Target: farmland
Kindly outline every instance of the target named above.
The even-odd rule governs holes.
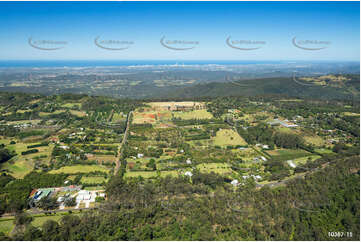
[[[214,196],[220,201],[230,203],[239,191],[253,189],[249,194],[255,194],[265,186],[283,188],[287,183],[329,166],[332,160],[345,154],[357,154],[357,128],[358,120],[356,108],[351,106],[343,107],[329,115],[318,112],[318,105],[312,116],[302,107],[303,103],[296,101],[252,101],[242,98],[195,101],[166,101],[162,102],[128,101],[99,97],[65,95],[54,97],[31,97],[25,102],[20,100],[10,108],[4,104],[0,110],[0,143],[4,158],[1,164],[2,178],[5,184],[0,192],[0,212],[10,214],[16,209],[42,215],[31,215],[35,219],[29,224],[40,229],[46,220],[52,220],[62,225],[62,218],[69,219],[68,215],[58,213],[49,215],[46,209],[51,205],[50,211],[77,210],[96,208],[107,214],[109,205],[115,201],[133,202],[129,205],[120,203],[122,211],[144,202],[144,197],[133,198],[139,196],[148,196],[151,203],[146,202],[146,206],[153,206],[153,201],[174,202],[173,197],[184,199],[193,194],[191,199],[203,199]],[[29,203],[38,188],[45,192],[53,190],[44,208],[43,202]],[[0,220],[1,232],[8,235],[15,227],[13,218]],[[65,205],[65,199],[76,199],[75,204]],[[170,205],[162,204],[158,206],[167,209]],[[230,208],[224,207],[222,214]],[[106,191],[100,198],[96,196]],[[107,196],[117,198],[108,200]],[[36,100],[37,106],[31,106]],[[227,193],[230,198],[222,196]]]

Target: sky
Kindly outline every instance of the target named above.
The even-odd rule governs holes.
[[[359,2],[0,2],[0,60],[318,60],[341,61],[360,61],[360,9]],[[162,37],[164,46],[161,42]]]

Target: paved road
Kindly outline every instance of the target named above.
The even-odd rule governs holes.
[[[119,146],[118,150],[118,154],[116,158],[116,166],[114,171],[114,175],[116,175],[117,174],[119,170],[121,165],[121,161],[123,153],[123,145],[125,144],[128,137],[130,123],[131,119],[131,115],[133,114],[133,111],[130,111],[127,117],[127,123],[123,139],[120,145]]]

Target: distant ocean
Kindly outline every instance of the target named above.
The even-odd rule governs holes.
[[[129,60],[13,60],[5,61],[1,60],[0,63],[0,67],[85,67],[118,66],[143,65],[172,65],[176,64],[183,65],[208,65],[212,64],[227,65],[235,65],[266,64],[277,64],[288,63],[292,61],[232,61],[206,60],[191,60],[193,61],[187,60]]]

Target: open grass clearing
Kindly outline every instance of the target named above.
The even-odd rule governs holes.
[[[34,167],[34,162],[32,161],[33,160],[15,157],[1,165],[1,169],[6,170],[8,170],[11,174],[14,177],[19,179],[24,177],[24,176],[32,171]]]
[[[79,117],[83,117],[87,116],[86,112],[83,111],[71,110],[70,111],[71,114],[76,116]]]
[[[149,178],[156,177],[157,173],[154,171],[137,171],[131,172],[133,171],[127,171],[125,174],[125,178],[135,177],[139,177],[140,176],[144,178]]]
[[[67,111],[68,110],[62,109],[58,109],[60,110],[57,110],[53,112],[39,112],[39,116],[41,117],[45,117],[51,115],[63,113]]]
[[[213,118],[213,115],[211,113],[204,109],[200,109],[202,110],[185,111],[181,111],[173,112],[173,114],[175,118],[179,118],[187,120],[192,119],[209,119]]]
[[[122,112],[120,113],[114,113],[112,118],[112,122],[117,123],[121,122],[126,120],[126,115],[124,118],[124,114]]]
[[[208,173],[212,172],[212,171],[218,174],[221,174],[232,173],[232,169],[230,168],[229,164],[225,163],[201,163],[203,164],[198,164],[197,167],[201,172],[205,172]]]
[[[272,159],[283,161],[286,160],[290,160],[302,157],[309,156],[310,154],[310,153],[304,150],[298,149],[278,149],[276,150],[272,150],[265,152],[268,154],[272,157]]]
[[[62,104],[61,107],[70,108],[77,107],[81,107],[82,104],[80,103],[64,103],[66,104]]]
[[[314,135],[312,136],[305,136],[303,137],[306,143],[315,145],[316,146],[321,146],[325,144],[325,142],[320,136]]]
[[[90,184],[99,184],[107,181],[107,179],[101,176],[91,176],[87,177],[83,176],[81,179],[82,184],[83,183]]]
[[[11,121],[7,121],[8,126],[9,125],[13,125],[24,124],[30,123],[34,125],[35,125],[41,122],[43,120],[39,119],[36,119],[32,120],[23,120]]]
[[[310,155],[312,156],[303,157],[295,159],[293,159],[293,163],[297,165],[308,163],[306,162],[309,160],[313,161],[319,158],[321,158],[321,156],[317,155]]]
[[[7,235],[12,231],[15,226],[14,224],[14,220],[13,219],[11,220],[0,220],[0,234],[1,232],[4,233],[6,235]]]
[[[324,148],[318,148],[320,149],[315,149],[315,151],[321,154],[330,154],[334,153],[332,150]]]
[[[246,141],[241,137],[238,133],[231,129],[222,129],[218,131],[217,132],[215,137],[212,137],[213,142],[214,140],[214,145],[217,145],[223,147],[229,145],[235,146],[236,145],[247,145]]]
[[[66,174],[85,173],[95,172],[96,171],[107,172],[109,171],[106,167],[98,165],[75,165],[73,166],[66,166],[59,168],[61,169],[53,170],[49,171],[50,174],[58,174],[62,173]]]
[[[358,113],[347,112],[343,112],[343,115],[348,116],[352,116],[357,117],[355,116],[360,116],[360,114]]]

